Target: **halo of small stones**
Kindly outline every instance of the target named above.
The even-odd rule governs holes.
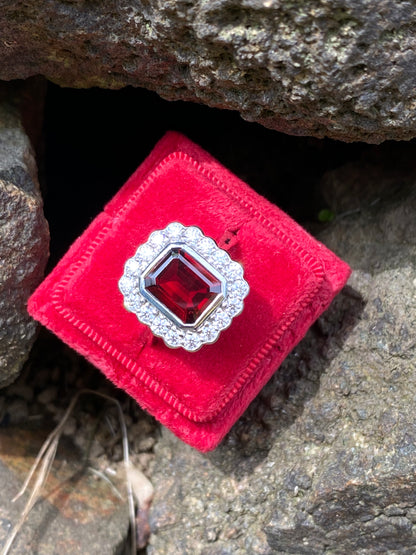
[[[194,226],[186,227],[176,221],[168,225],[165,229],[152,232],[147,241],[138,248],[134,256],[126,261],[123,275],[119,281],[119,288],[124,297],[124,307],[135,314],[141,323],[149,326],[154,335],[162,338],[167,346],[171,348],[181,347],[188,351],[197,351],[202,345],[215,342],[221,331],[225,329],[230,325],[233,318],[242,312],[244,306],[243,302],[249,291],[249,287],[243,276],[243,268],[239,263],[232,260],[226,251],[218,247],[213,239],[206,237],[200,229]],[[178,242],[190,247],[213,267],[218,271],[226,283],[224,299],[203,322],[197,329],[180,328],[155,307],[152,303],[141,294],[139,288],[140,277],[167,246]]]

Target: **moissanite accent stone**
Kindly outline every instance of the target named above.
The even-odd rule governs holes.
[[[183,248],[178,246],[170,249],[158,264],[149,271],[144,279],[144,288],[180,320],[184,324],[195,324],[207,310],[215,299],[221,292],[221,282]]]
[[[217,246],[214,240],[205,236],[200,229],[194,226],[186,227],[177,222],[172,222],[165,229],[153,231],[146,242],[138,247],[133,257],[126,261],[123,275],[119,281],[119,288],[124,297],[124,305],[127,310],[134,312],[139,320],[150,327],[153,333],[163,339],[167,346],[174,348],[181,347],[189,351],[195,351],[205,344],[215,342],[220,334],[243,309],[243,301],[249,292],[249,287],[243,276],[244,271],[241,265],[231,259],[228,253]]]

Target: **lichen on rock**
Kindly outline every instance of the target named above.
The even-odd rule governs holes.
[[[313,555],[324,553],[414,553],[416,546],[414,530],[416,507],[414,476],[416,457],[415,411],[416,359],[414,332],[416,321],[416,173],[398,159],[348,163],[326,173],[321,188],[323,197],[336,216],[318,235],[321,240],[351,264],[354,271],[349,283],[294,350],[215,452],[204,455],[184,446],[166,430],[156,448],[156,464],[153,478],[156,493],[152,513],[153,534],[149,553],[161,555],[175,552],[253,554],[287,553]]]
[[[361,140],[376,143],[388,139],[408,139],[416,136],[415,39],[413,23],[416,16],[416,7],[412,2],[339,0],[298,0],[287,2],[276,0],[195,0],[136,1],[132,0],[92,2],[82,0],[42,2],[10,0],[3,3],[0,18],[0,79],[10,80],[40,74],[63,86],[118,88],[127,85],[145,87],[156,91],[165,98],[199,101],[212,106],[237,110],[247,119],[287,133],[321,137],[326,136],[347,141]]]
[[[49,236],[47,224],[43,214],[43,205],[37,178],[37,170],[30,142],[22,126],[20,113],[14,103],[5,99],[5,95],[0,95],[0,289],[0,387],[7,385],[17,377],[33,343],[37,326],[27,313],[26,302],[30,294],[42,278],[48,255]]]

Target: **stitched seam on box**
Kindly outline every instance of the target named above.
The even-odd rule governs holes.
[[[233,387],[217,407],[202,419],[194,410],[188,407],[172,393],[165,389],[155,377],[138,363],[117,349],[108,341],[90,326],[76,317],[69,308],[63,306],[61,297],[64,293],[66,285],[104,239],[113,226],[111,224],[105,225],[90,244],[79,261],[75,263],[64,279],[57,286],[51,297],[54,308],[70,323],[113,358],[119,364],[139,379],[142,383],[185,417],[195,422],[208,422],[213,420],[226,406],[249,379],[264,358],[268,355],[282,335],[317,294],[322,284],[325,274],[321,263],[293,239],[277,228],[250,203],[242,199],[238,194],[219,179],[214,172],[204,167],[188,154],[182,151],[175,151],[166,157],[148,176],[142,184],[121,208],[116,212],[115,216],[123,215],[129,208],[156,179],[168,163],[178,158],[191,164],[196,170],[207,178],[220,189],[232,197],[254,217],[257,221],[294,250],[315,275],[318,281],[316,286],[299,304],[299,309],[274,332],[257,352],[243,373],[236,381]]]

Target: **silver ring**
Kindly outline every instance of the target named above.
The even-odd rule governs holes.
[[[146,243],[139,246],[134,256],[126,261],[123,274],[118,283],[119,288],[124,297],[124,305],[127,310],[135,314],[140,322],[150,327],[154,335],[162,338],[167,346],[171,348],[181,347],[188,351],[197,351],[203,345],[215,342],[221,332],[231,324],[233,318],[242,312],[244,305],[244,298],[249,294],[249,286],[245,279],[242,265],[232,260],[226,251],[217,246],[214,240],[204,235],[199,227],[191,226],[187,227],[174,221],[162,230],[152,231]]]

